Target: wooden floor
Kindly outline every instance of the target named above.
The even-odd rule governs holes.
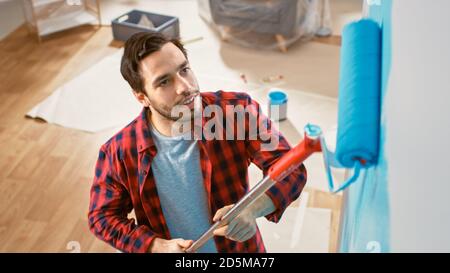
[[[118,43],[112,42],[110,27],[98,27],[85,26],[52,35],[39,44],[34,37],[29,35],[25,27],[21,27],[0,42],[0,207],[2,211],[0,217],[0,252],[71,252],[72,250],[84,252],[116,252],[113,248],[94,237],[88,229],[87,216],[89,193],[99,146],[113,134],[114,130],[91,134],[25,118],[24,114],[58,87],[98,61],[117,50]],[[309,189],[310,193],[310,206],[329,208],[333,211],[330,251],[336,250],[341,198]],[[333,44],[339,44],[340,38],[318,41]]]

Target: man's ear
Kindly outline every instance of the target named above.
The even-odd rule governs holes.
[[[133,93],[137,100],[145,107],[149,107],[150,105],[147,95],[143,92],[141,92],[133,90]]]

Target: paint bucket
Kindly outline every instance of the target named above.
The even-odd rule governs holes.
[[[269,118],[273,121],[281,121],[287,119],[287,107],[288,97],[286,93],[281,90],[273,90],[269,92],[268,97],[268,108]]]

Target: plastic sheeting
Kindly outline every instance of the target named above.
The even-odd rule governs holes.
[[[244,46],[253,48],[268,49],[278,49],[285,52],[290,45],[299,40],[304,41],[310,39],[316,35],[323,36],[331,35],[331,24],[329,4],[329,0],[198,0],[199,12],[200,16],[218,32],[223,40]]]

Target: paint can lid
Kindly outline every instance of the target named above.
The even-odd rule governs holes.
[[[268,96],[269,102],[271,105],[279,105],[284,104],[286,103],[288,99],[287,94],[280,90],[274,90],[270,92],[269,92]]]

